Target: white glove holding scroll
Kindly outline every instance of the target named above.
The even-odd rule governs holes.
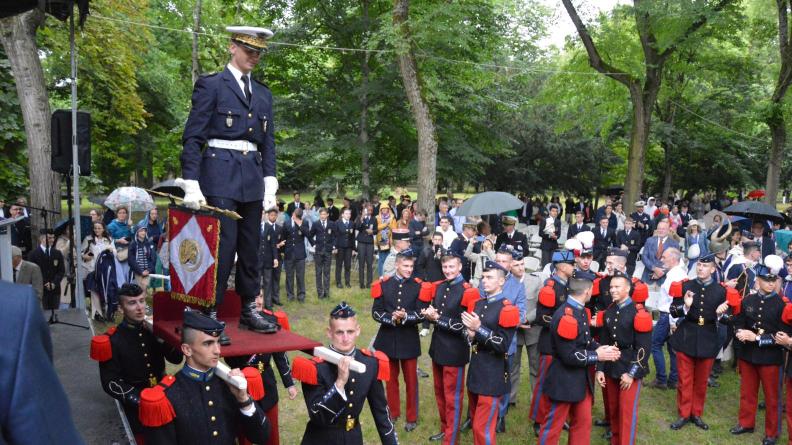
[[[337,365],[344,356],[341,354],[330,349],[326,347],[315,347],[313,353],[314,356],[321,358],[326,361],[333,364]],[[349,369],[357,373],[361,373],[361,374],[366,372],[366,366],[365,364],[355,360],[350,362]]]
[[[194,180],[187,180],[180,178],[176,178],[174,184],[184,190],[185,194],[183,200],[183,204],[187,207],[198,211],[202,205],[206,205],[206,200],[200,189],[198,181]]]
[[[223,362],[218,362],[215,368],[215,374],[223,380],[241,390],[247,390],[247,381],[244,377],[238,376],[229,376],[229,372],[232,370]]]

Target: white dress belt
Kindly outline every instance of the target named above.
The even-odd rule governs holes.
[[[209,147],[218,148],[228,149],[230,150],[241,151],[245,153],[251,151],[257,151],[257,144],[251,142],[246,140],[233,140],[213,139],[209,139],[207,143]]]

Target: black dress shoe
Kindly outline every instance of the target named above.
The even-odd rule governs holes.
[[[496,433],[505,433],[506,431],[505,421],[505,417],[499,417],[496,426]]]
[[[570,430],[570,426],[568,422],[564,422],[563,429],[564,431],[568,431]]]
[[[443,440],[445,436],[444,432],[440,432],[440,433],[430,436],[429,440],[432,441],[439,441]]]
[[[604,419],[600,420],[599,419],[594,421],[594,426],[601,427],[608,427],[610,426],[610,422]]]
[[[702,417],[695,416],[691,416],[690,421],[697,427],[703,430],[708,430],[709,428],[708,424],[705,423],[701,418]]]
[[[225,333],[225,331],[223,331],[218,338],[218,341],[221,346],[227,346],[231,345],[231,339]]]
[[[351,284],[349,283],[347,283],[346,286],[346,288],[351,288]]]
[[[738,424],[738,425],[730,429],[729,432],[734,435],[738,435],[742,434],[753,433],[755,429],[753,428],[747,428],[742,426]]]
[[[417,373],[418,377],[423,378],[428,378],[429,376],[430,375],[418,367],[417,369]]]
[[[610,441],[612,437],[612,432],[610,428],[608,428],[603,435],[603,437],[606,441]]]
[[[647,386],[651,388],[658,389],[668,389],[668,386],[664,383],[662,383],[657,380],[654,380],[647,385]]]
[[[406,432],[410,432],[416,429],[417,427],[417,422],[406,422],[405,426],[405,430]]]
[[[760,410],[764,410],[766,409],[766,405],[765,401],[762,401],[758,403],[758,409]]]
[[[283,303],[279,300],[273,300],[273,304],[279,306],[283,306]]]
[[[677,382],[671,382],[667,383],[667,389],[672,390],[677,389]]]
[[[538,437],[540,432],[541,426],[538,422],[534,422],[533,426],[533,430],[536,437]]]
[[[459,428],[460,433],[461,432],[465,432],[470,430],[472,425],[471,424],[471,418],[467,417],[464,421]]]
[[[776,445],[777,438],[764,437],[762,441],[762,445]]]
[[[337,284],[336,287],[339,289],[343,289],[343,286],[341,284]]]
[[[716,388],[720,387],[720,385],[713,377],[709,377],[708,379],[707,386],[709,387]]]
[[[680,417],[679,419],[669,425],[672,430],[679,430],[690,422],[689,418]]]

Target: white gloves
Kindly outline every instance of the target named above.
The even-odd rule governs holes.
[[[183,189],[185,193],[183,200],[183,204],[187,207],[195,210],[199,210],[201,206],[206,204],[206,200],[200,189],[198,181],[194,180],[186,180],[178,177],[175,181],[175,185]]]
[[[276,196],[279,186],[278,182],[276,177],[272,176],[264,177],[264,193],[263,208],[265,211],[277,206]]]

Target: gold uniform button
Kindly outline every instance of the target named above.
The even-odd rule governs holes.
[[[354,383],[355,381],[354,377],[353,379],[352,377],[351,382]]]
[[[141,343],[141,347],[145,347],[145,343]]]
[[[354,404],[350,403],[347,405],[351,408],[354,406],[352,405]]]
[[[142,337],[144,335],[141,333],[139,333],[139,337]]]
[[[213,422],[217,421],[216,420],[216,417],[215,416],[211,416],[210,420]]]
[[[248,129],[248,132],[253,132],[253,128],[252,127]]]
[[[249,113],[248,116],[248,118],[252,118],[253,117],[252,113]]]
[[[207,385],[205,388],[206,391],[210,391],[210,386]]]
[[[147,357],[148,356],[147,353],[144,353],[144,357]]]
[[[351,389],[349,393],[351,394],[349,395],[351,395],[355,394],[354,393],[353,389],[352,391]]]
[[[150,368],[151,367],[150,363],[148,363],[146,364],[147,368]]]
[[[216,437],[219,435],[218,431],[213,431],[213,436]]]
[[[210,400],[208,403],[208,406],[212,406],[214,405],[213,401]]]

